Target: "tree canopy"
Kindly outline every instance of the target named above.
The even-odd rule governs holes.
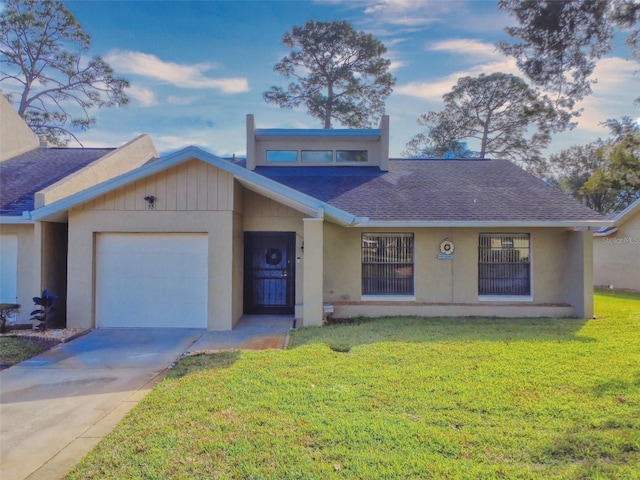
[[[603,123],[610,129],[610,138],[606,140],[599,140],[583,146],[572,146],[549,158],[549,166],[551,181],[566,193],[571,195],[589,207],[601,213],[607,213],[622,210],[640,197],[640,126],[630,118],[624,117],[620,120],[612,119]]]
[[[597,60],[610,51],[616,29],[628,31],[627,42],[631,49],[631,55],[640,58],[640,33],[637,26],[640,14],[640,3],[634,0],[498,0],[499,9],[509,12],[516,19],[518,26],[506,28],[506,32],[513,38],[514,42],[498,41],[498,47],[503,53],[515,57],[518,67],[534,85],[554,95],[556,107],[563,115],[564,127],[572,126],[570,119],[580,114],[575,108],[576,103],[591,93],[592,76]]]
[[[390,60],[383,58],[387,50],[381,42],[369,34],[358,32],[346,21],[323,22],[311,20],[300,26],[295,26],[283,36],[283,43],[291,49],[290,53],[274,66],[274,70],[292,80],[286,88],[273,86],[263,94],[265,101],[276,104],[283,108],[291,108],[304,105],[311,116],[320,120],[326,129],[332,128],[332,119],[351,128],[369,127],[379,120],[384,111],[386,98],[392,91],[395,79],[389,72]]]
[[[115,76],[111,67],[98,55],[88,60],[81,56],[89,50],[91,41],[89,36],[62,2],[50,0],[4,0],[4,9],[0,15],[0,49],[2,68],[0,79],[12,88],[16,84],[17,110],[36,134],[45,136],[48,141],[56,145],[66,145],[71,138],[78,140],[73,130],[85,130],[95,123],[95,118],[90,115],[90,110],[95,107],[108,107],[125,105],[129,100],[123,90],[130,85],[127,80]]]
[[[420,116],[418,124],[427,127],[426,131],[415,136],[407,145],[406,155],[417,157],[422,156],[444,158],[454,152],[463,157],[475,156],[482,158],[488,156],[508,159],[531,166],[542,161],[540,150],[547,146],[550,140],[550,134],[557,120],[556,112],[548,99],[539,96],[519,77],[503,73],[460,78],[450,92],[444,95],[444,109],[440,111],[431,111]],[[468,140],[474,141],[478,146],[477,150],[470,151],[465,147]]]

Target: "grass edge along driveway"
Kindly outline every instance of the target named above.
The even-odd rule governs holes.
[[[596,299],[597,320],[416,319],[412,318],[383,319],[350,325],[294,331],[289,350],[227,352],[187,359],[136,407],[67,477],[73,479],[104,478],[320,478],[492,478],[525,479],[640,478],[640,295],[599,294]]]

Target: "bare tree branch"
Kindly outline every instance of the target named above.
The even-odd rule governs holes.
[[[16,109],[36,134],[43,135],[54,145],[66,145],[70,139],[80,143],[71,128],[87,129],[96,122],[89,112],[94,108],[109,107],[126,105],[129,100],[124,91],[130,85],[126,79],[115,76],[111,67],[101,57],[93,57],[86,62],[81,55],[90,48],[90,36],[84,32],[75,18],[62,2],[51,0],[5,0],[4,9],[0,14],[0,50],[3,75],[2,79],[16,79],[23,87],[22,91],[16,93],[20,98]]]

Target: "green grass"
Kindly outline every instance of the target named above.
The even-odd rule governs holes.
[[[109,478],[177,478],[370,479],[374,478],[519,479],[639,479],[640,473],[640,295],[599,293],[596,300],[597,320],[398,319],[383,319],[293,332],[289,350],[227,352],[184,359],[67,478],[74,479]]]
[[[26,337],[18,337],[4,336],[0,338],[0,365],[13,365],[27,359],[37,355],[51,348],[51,344],[40,340]]]

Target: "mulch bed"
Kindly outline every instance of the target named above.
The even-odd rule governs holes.
[[[54,344],[65,343],[89,332],[89,329],[59,328],[54,328],[43,331],[34,330],[30,324],[20,325],[11,325],[5,333],[1,333],[0,336],[28,337],[35,340],[39,340],[47,342],[51,342]]]

